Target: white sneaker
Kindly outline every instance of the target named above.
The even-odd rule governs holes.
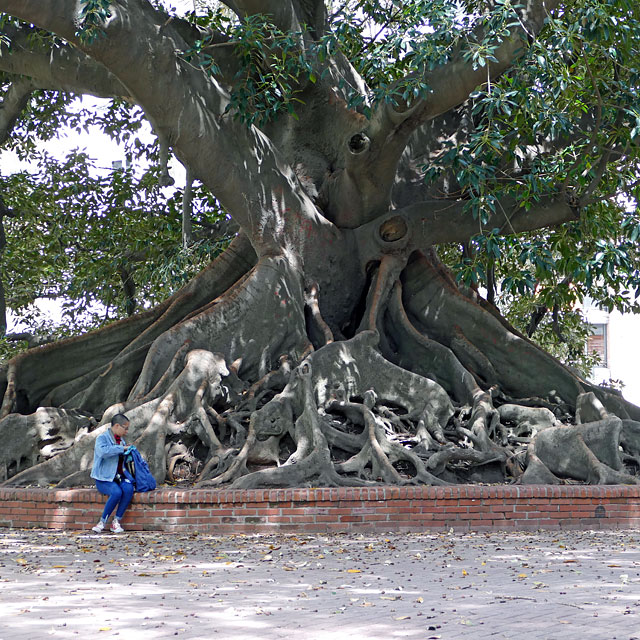
[[[105,524],[104,520],[101,519],[93,528],[92,526],[92,531],[96,533],[102,533],[105,527]]]
[[[124,530],[121,525],[119,521],[119,520],[114,518],[114,519],[110,528],[111,532],[116,533],[120,533],[124,532]]]

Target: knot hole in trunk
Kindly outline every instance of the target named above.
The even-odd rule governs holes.
[[[362,153],[368,149],[370,145],[370,139],[363,133],[357,133],[350,138],[348,143],[348,147],[351,153],[356,154],[356,155]]]
[[[409,236],[408,232],[409,228],[407,222],[403,216],[397,215],[386,219],[378,228],[378,236],[386,251],[393,249],[402,249],[407,245]]]

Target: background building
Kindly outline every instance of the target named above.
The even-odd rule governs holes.
[[[602,365],[594,369],[591,380],[597,384],[615,382],[623,382],[622,393],[626,399],[640,406],[640,315],[628,314],[623,314],[617,311],[607,312],[596,307],[589,301],[585,301],[584,312],[586,319],[593,327],[593,333],[588,342],[588,350],[597,352],[601,357]]]

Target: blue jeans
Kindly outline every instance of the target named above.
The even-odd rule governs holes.
[[[117,506],[116,516],[119,520],[124,514],[131,501],[134,491],[134,487],[132,483],[125,479],[120,483],[113,481],[104,481],[96,480],[96,486],[99,492],[105,495],[109,496],[102,515],[102,519],[106,521]]]

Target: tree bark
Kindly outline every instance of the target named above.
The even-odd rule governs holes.
[[[11,484],[72,484],[86,478],[97,429],[118,412],[129,415],[134,439],[160,482],[173,474],[178,460],[188,462],[194,483],[240,487],[305,485],[442,484],[453,482],[560,482],[567,478],[588,482],[637,482],[638,454],[633,424],[640,411],[617,396],[592,387],[508,325],[495,310],[466,296],[438,258],[435,246],[499,230],[503,235],[550,227],[579,218],[581,211],[554,186],[527,211],[522,202],[501,202],[500,212],[481,225],[451,193],[438,200],[416,182],[414,152],[436,153],[445,133],[464,135],[460,114],[452,112],[475,88],[508,69],[543,26],[547,11],[560,3],[556,0],[529,0],[488,68],[476,69],[459,53],[424,76],[431,90],[426,98],[400,108],[378,107],[370,120],[346,106],[339,78],[366,92],[365,82],[340,53],[319,69],[317,82],[300,80],[297,118],[283,116],[262,127],[244,125],[227,110],[235,62],[223,34],[213,34],[226,65],[219,75],[208,75],[181,55],[202,35],[200,28],[170,17],[144,0],[113,0],[101,37],[89,42],[77,36],[76,0],[0,0],[0,10],[54,32],[70,43],[45,60],[16,46],[0,59],[0,69],[33,76],[15,89],[48,84],[61,89],[125,97],[141,105],[161,140],[164,156],[171,150],[186,167],[188,184],[193,177],[211,191],[241,229],[230,248],[189,284],[158,307],[84,336],[29,351],[11,360],[1,378],[0,440],[12,443],[0,455],[0,467]],[[228,0],[224,3],[241,17],[267,12],[281,29],[297,33],[304,22],[313,28],[296,39],[302,53],[327,25],[324,4],[315,0]],[[572,425],[598,400],[603,412],[586,424]],[[60,438],[43,428],[54,419],[64,426]],[[569,465],[556,455],[558,443],[573,456]]]

